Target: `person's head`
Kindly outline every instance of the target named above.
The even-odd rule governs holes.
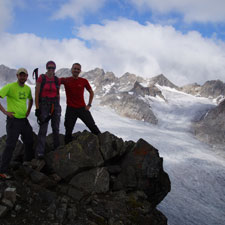
[[[71,72],[73,76],[73,77],[77,78],[79,75],[81,71],[81,65],[79,63],[75,63],[72,65]]]
[[[48,76],[49,75],[54,75],[56,67],[56,65],[54,61],[48,61],[46,64],[46,68]]]
[[[22,86],[24,85],[27,80],[28,76],[28,73],[26,69],[24,68],[20,68],[18,69],[16,74],[18,79],[18,83]]]

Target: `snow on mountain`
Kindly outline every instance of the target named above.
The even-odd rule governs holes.
[[[160,209],[168,219],[168,225],[225,225],[225,181],[224,177],[225,171],[225,153],[217,150],[197,140],[193,134],[191,125],[193,120],[197,120],[208,110],[216,106],[216,103],[209,99],[201,97],[196,97],[173,88],[154,84],[166,100],[166,101],[158,95],[155,96],[147,95],[142,96],[142,100],[151,103],[151,108],[158,120],[158,124],[152,124],[147,122],[135,120],[119,116],[114,109],[100,105],[101,99],[95,98],[91,110],[93,116],[97,124],[102,132],[109,131],[126,140],[132,140],[136,141],[140,138],[143,138],[159,150],[159,154],[164,160],[164,169],[170,176],[172,187],[171,191],[159,206]],[[62,115],[61,119],[60,132],[64,134],[64,119],[66,104],[65,92],[61,89],[61,95]],[[29,119],[35,132],[39,131],[34,114],[34,106]],[[0,117],[0,137],[5,133],[5,117],[1,112]],[[79,119],[73,132],[85,129],[87,129]],[[33,94],[35,86],[31,86]],[[47,132],[51,133],[50,125]]]

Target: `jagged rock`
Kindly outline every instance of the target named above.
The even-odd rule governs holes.
[[[168,175],[163,171],[162,162],[162,158],[159,157],[158,152],[155,148],[143,140],[141,138],[136,144],[132,152],[127,155],[121,166],[122,170],[118,177],[118,181],[122,187],[128,190],[143,190],[146,194],[151,200],[152,204],[157,205],[167,194],[170,190],[170,181]]]
[[[16,188],[9,187],[5,189],[4,194],[4,198],[10,200],[14,205],[16,201]]]
[[[93,167],[101,165],[103,162],[103,160],[99,150],[99,144],[98,137],[88,132],[84,132],[82,136],[81,136],[76,140],[63,147],[51,152],[46,155],[46,159],[47,165],[55,171],[61,178],[66,179],[72,177],[80,171],[84,170],[84,169]]]
[[[141,83],[146,81],[141,77],[134,75],[136,74],[125,73],[124,75],[119,78],[119,83],[118,88],[120,92],[129,91],[133,88],[135,83],[137,83],[135,82]]]
[[[99,135],[100,146],[100,150],[102,154],[105,161],[106,161],[115,157],[123,155],[126,151],[130,149],[132,144],[134,145],[134,143],[132,142],[126,142],[124,143],[122,139],[117,137],[114,135],[108,132],[105,132]]]
[[[0,205],[0,218],[4,217],[8,211],[8,208],[6,206]]]
[[[101,105],[105,105],[109,106],[114,109],[117,113],[123,116],[133,119],[140,120],[152,123],[153,124],[157,124],[158,121],[156,117],[152,111],[149,105],[140,98],[137,98],[139,97],[133,95],[133,93],[118,93],[120,94],[107,95],[103,97],[100,103]]]
[[[66,68],[62,68],[56,71],[56,76],[59,77],[67,77],[72,76],[71,71],[70,69]]]
[[[38,171],[33,170],[30,174],[30,177],[33,182],[37,184],[39,184],[45,182],[46,178],[47,179],[49,178],[44,174]]]
[[[16,78],[17,80],[16,75],[16,71],[18,71],[14,69],[10,69],[10,68],[3,65],[0,65],[0,81],[1,85],[4,85],[11,82],[15,82]]]
[[[76,189],[77,189],[82,192],[84,196],[88,194],[103,193],[105,193],[109,191],[109,174],[105,168],[103,167],[101,168],[97,168],[87,171],[80,173],[73,177],[74,178],[70,181],[70,185],[71,185]]]
[[[152,86],[157,84],[161,86],[166,86],[172,88],[174,88],[178,90],[180,88],[174,84],[170,81],[162,74],[159,75],[151,78],[149,82],[149,85]]]
[[[222,149],[225,149],[225,119],[224,121],[225,115],[225,101],[223,101],[217,106],[207,111],[198,121],[194,122],[193,123],[193,127],[194,133],[198,139],[210,145],[215,146]]]
[[[64,180],[57,184],[53,181],[52,185],[48,182],[51,181],[47,168],[43,168],[40,172],[33,169],[32,166],[21,166],[14,173],[15,181],[0,183],[0,194],[8,187],[15,186],[18,198],[16,204],[21,206],[20,211],[11,209],[11,214],[2,219],[2,224],[7,225],[12,224],[15,216],[18,224],[32,224],[36,225],[41,224],[58,224],[63,225],[82,224],[103,224],[110,225],[122,224],[147,225],[151,224],[160,225],[166,225],[167,221],[164,215],[159,212],[156,208],[157,204],[162,201],[170,189],[170,183],[168,175],[164,171],[162,165],[163,161],[156,149],[145,141],[141,139],[136,143],[132,141],[124,141],[120,138],[108,132],[96,136],[86,131],[82,132],[78,132],[73,135],[74,140],[66,146],[62,146],[55,151],[49,152],[46,156],[46,166],[51,167],[50,171],[54,171],[63,176]],[[21,211],[26,213],[18,215]]]
[[[201,88],[200,92],[200,96],[205,97],[211,98],[215,98],[221,95],[224,96],[225,94],[225,83],[221,82],[223,81],[217,80],[212,80],[210,81],[206,81]]]
[[[13,202],[5,198],[3,198],[1,202],[3,204],[9,208],[10,209],[12,209],[14,206]]]
[[[54,149],[53,138],[53,134],[49,134],[46,138],[45,147],[45,153],[48,153],[54,150],[56,149]],[[63,134],[59,134],[59,141],[60,145],[64,145],[64,136]]]
[[[194,84],[189,84],[181,87],[180,90],[186,93],[194,95],[199,95],[201,90],[201,85],[200,85],[196,83],[192,83]]]

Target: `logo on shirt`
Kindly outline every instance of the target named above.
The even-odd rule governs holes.
[[[19,99],[26,99],[26,93],[24,92],[19,92]]]

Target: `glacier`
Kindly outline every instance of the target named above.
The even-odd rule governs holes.
[[[108,131],[126,140],[131,140],[136,141],[142,138],[159,150],[159,154],[163,159],[164,170],[168,173],[171,180],[172,189],[159,206],[159,210],[163,212],[168,219],[168,225],[225,225],[225,153],[209,146],[197,140],[191,131],[191,125],[192,121],[197,119],[205,112],[209,109],[216,106],[212,100],[205,98],[197,97],[178,91],[174,89],[158,85],[157,87],[161,90],[167,102],[158,97],[152,97],[146,96],[144,100],[150,103],[153,111],[159,121],[157,125],[153,125],[142,121],[138,121],[122,117],[115,113],[114,110],[104,106],[100,106],[96,95],[94,99],[91,111],[96,123],[102,132]],[[64,133],[64,118],[66,106],[66,101],[65,92],[61,90],[61,98],[62,114],[60,128],[60,133]],[[35,132],[37,133],[38,127],[34,113],[35,108],[33,105],[29,120]],[[0,136],[5,135],[5,116],[0,112]],[[73,132],[81,131],[88,128],[79,120],[78,120]],[[31,84],[33,96],[35,87]],[[47,133],[51,133],[50,125]],[[5,106],[5,100],[1,101]]]

